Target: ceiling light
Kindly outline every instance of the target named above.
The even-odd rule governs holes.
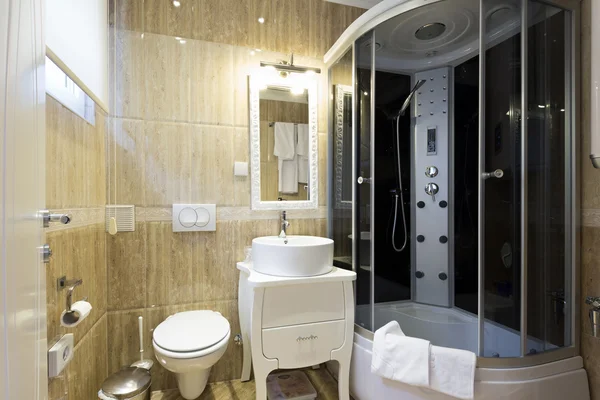
[[[183,38],[180,37],[175,37],[175,40],[179,41]]]
[[[255,51],[251,50],[250,53],[251,56],[254,56],[255,55]]]
[[[176,0],[173,0],[173,6],[176,7],[180,7],[181,4],[180,1]]]
[[[259,23],[262,24],[266,21],[265,20],[263,17],[259,17],[258,20]]]

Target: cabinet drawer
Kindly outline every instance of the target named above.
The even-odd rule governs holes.
[[[344,319],[344,291],[342,282],[330,282],[326,283],[292,285],[279,287],[270,287],[265,289],[263,304],[262,328],[270,328]]]
[[[279,368],[296,368],[318,364],[330,360],[331,351],[340,347],[344,344],[345,321],[341,320],[302,325],[267,329],[262,330],[263,353],[265,357],[279,360]]]

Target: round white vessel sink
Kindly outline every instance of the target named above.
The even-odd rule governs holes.
[[[330,272],[333,267],[333,240],[327,238],[307,236],[289,236],[285,239],[274,236],[253,238],[252,247],[253,270],[265,274],[277,276],[300,277],[320,275]]]

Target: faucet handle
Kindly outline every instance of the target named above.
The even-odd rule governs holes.
[[[586,304],[590,305],[595,309],[600,309],[600,297],[598,297],[588,296],[585,301],[586,303]]]

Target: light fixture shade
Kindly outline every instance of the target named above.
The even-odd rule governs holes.
[[[592,62],[591,69],[591,124],[590,131],[591,139],[591,145],[590,156],[592,163],[595,168],[600,168],[600,24],[600,4],[596,1],[591,1],[591,58]]]

